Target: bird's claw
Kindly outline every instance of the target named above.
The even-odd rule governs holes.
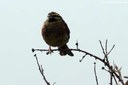
[[[53,53],[53,51],[50,46],[47,53],[46,52],[47,55]]]

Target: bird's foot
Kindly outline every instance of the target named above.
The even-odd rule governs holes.
[[[53,53],[53,51],[50,46],[47,53],[47,55]]]

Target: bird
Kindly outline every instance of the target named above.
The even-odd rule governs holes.
[[[66,23],[61,16],[61,15],[56,12],[55,12],[51,11],[53,12],[48,13],[46,21],[44,21],[44,23],[42,27],[41,34],[43,38],[47,45],[48,43],[49,47],[49,50],[51,50],[51,46],[54,47],[58,47],[59,54],[62,56],[68,55],[70,56],[74,56],[74,55],[71,51],[67,45],[68,42],[70,38],[70,31]]]

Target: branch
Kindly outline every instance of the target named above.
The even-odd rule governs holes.
[[[98,79],[96,71],[96,63],[94,61],[94,73],[96,81],[96,84],[99,85],[98,83]]]
[[[104,60],[95,55],[92,54],[86,51],[79,49],[68,49],[68,50],[80,52],[90,56],[90,57],[94,57],[94,58],[99,60],[103,62],[104,62]],[[36,49],[32,48],[32,52],[38,51],[42,52],[43,51],[48,51],[50,50],[43,49]],[[53,51],[60,51],[57,49],[51,49],[51,51],[55,52]],[[66,50],[65,48],[64,50]]]
[[[115,45],[113,45],[113,47],[111,49],[107,54],[108,56],[110,54],[113,49],[114,49]]]
[[[44,70],[42,66],[43,65],[40,65],[37,57],[35,53],[34,58],[35,56],[36,60],[40,73],[42,74],[44,80],[47,85],[51,85],[50,84],[47,80],[44,74]]]
[[[105,44],[105,48],[103,46],[101,41],[99,41],[100,43],[103,53],[104,54],[105,58],[104,58],[104,62],[103,62],[105,64],[105,66],[107,66],[109,70],[108,72],[110,73],[110,85],[112,85],[112,78],[114,78],[114,79],[117,85],[117,80],[116,79],[117,78],[122,83],[122,85],[124,85],[124,82],[122,78],[120,70],[117,68],[117,66],[116,67],[114,66],[114,69],[112,65],[111,66],[109,61],[108,56],[112,50],[114,49],[115,45],[112,46],[111,50],[108,52],[108,49],[107,49],[107,42],[109,41],[107,39]],[[104,49],[106,49],[104,50]],[[115,77],[117,77],[115,78]]]
[[[76,44],[76,49],[69,49],[67,50],[75,51],[79,52],[84,53],[84,54],[81,60],[79,61],[82,62],[82,61],[85,57],[85,56],[89,55],[91,57],[96,59],[97,60],[101,61],[105,66],[106,68],[107,66],[108,70],[107,72],[111,73],[110,74],[110,85],[112,85],[113,82],[112,81],[113,77],[115,82],[116,82],[117,85],[117,80],[116,79],[118,79],[118,81],[119,81],[123,84],[121,85],[125,85],[121,75],[121,72],[119,71],[117,72],[116,70],[118,69],[113,68],[113,67],[110,63],[108,57],[108,56],[114,48],[115,46],[114,44],[110,50],[109,52],[108,50],[108,46],[107,48],[108,40],[106,40],[105,45],[105,46],[104,48],[101,41],[99,41],[100,43],[100,45],[102,49],[104,55],[104,59],[100,58],[100,57],[86,51],[82,50],[78,48],[78,40]],[[47,84],[47,85],[51,85],[50,84],[46,79],[44,75],[42,66],[39,65],[37,57],[36,58],[37,62],[40,72],[42,75],[44,79]],[[48,52],[50,50],[42,49],[36,49],[32,48],[32,52],[39,51],[41,52],[44,51]],[[95,68],[96,68],[94,65],[94,70],[97,84],[98,85],[98,79],[96,73],[96,69]],[[51,51],[60,51],[57,49],[51,49]],[[62,49],[65,50],[67,49]]]

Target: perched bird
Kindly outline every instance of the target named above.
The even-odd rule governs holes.
[[[67,25],[63,19],[58,13],[54,12],[50,12],[47,17],[48,17],[46,21],[44,23],[42,29],[42,35],[45,42],[49,45],[49,49],[51,50],[51,46],[56,47],[58,47],[59,51],[61,56],[63,56],[67,54],[71,56],[73,56],[73,53],[69,49],[67,45],[68,42],[70,37],[70,31]]]

